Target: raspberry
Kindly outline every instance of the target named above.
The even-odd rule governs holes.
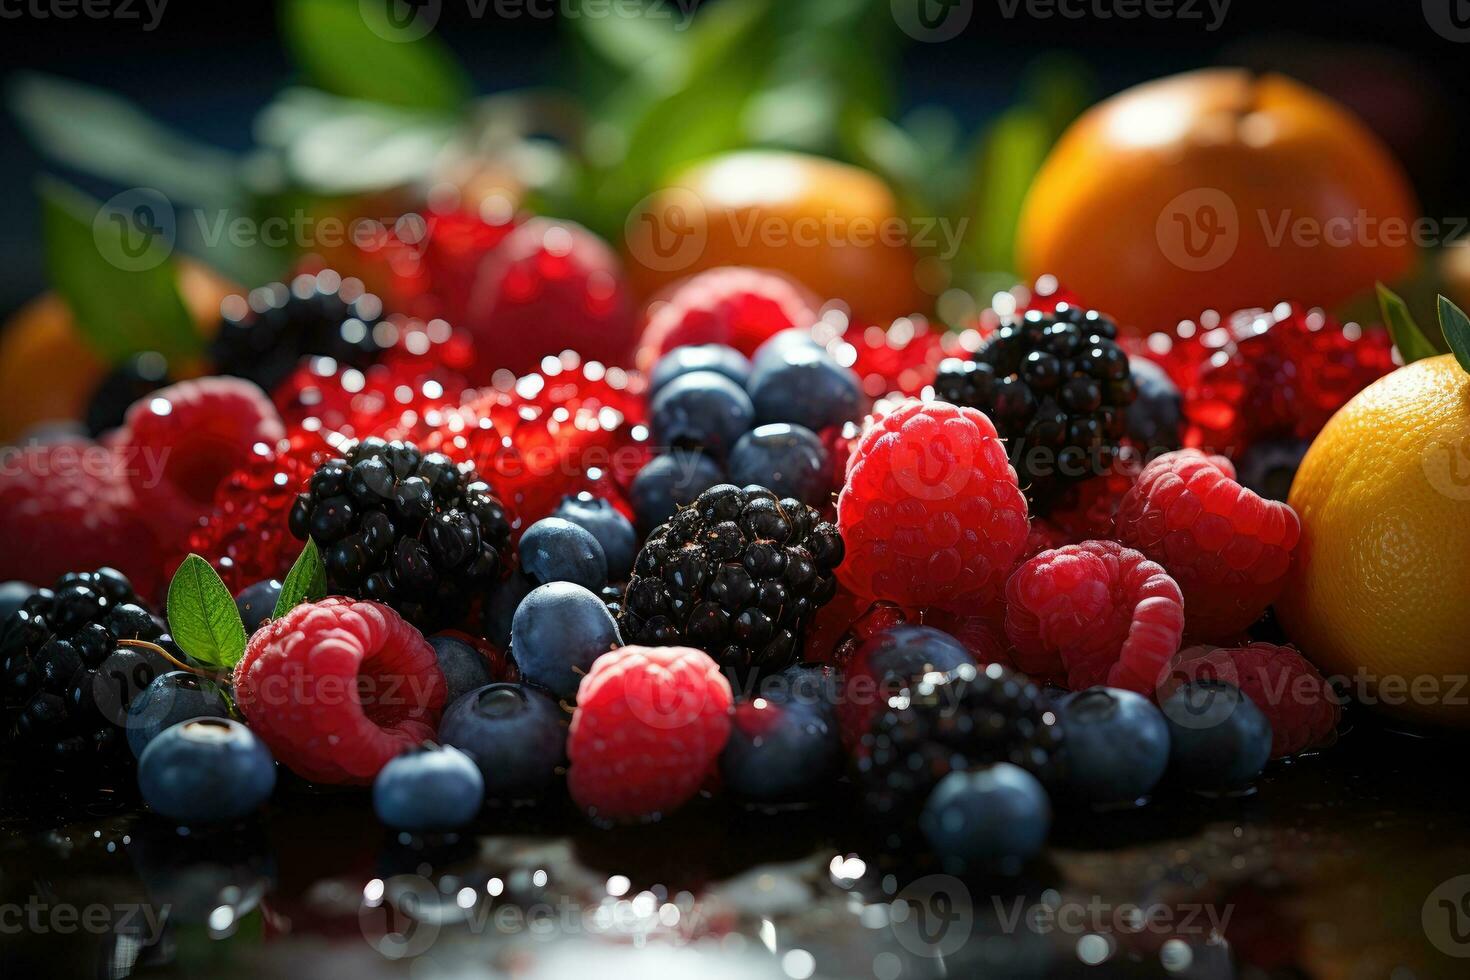
[[[1136,482],[1136,466],[1133,472],[1120,460],[1107,474],[1091,477],[1066,489],[1058,498],[1045,519],[1065,538],[1066,543],[1079,543],[1089,540],[1107,539],[1112,537],[1116,514],[1123,498]]]
[[[732,696],[729,684],[709,655],[691,648],[626,646],[601,656],[579,684],[568,744],[568,784],[573,800],[599,819],[615,821],[655,819],[685,803],[697,793],[729,736]]]
[[[933,383],[940,363],[946,355],[943,333],[933,327],[924,318],[915,316],[897,319],[886,329],[878,326],[853,323],[846,326],[839,343],[852,348],[850,367],[859,376],[865,396],[875,399],[894,393],[909,397],[918,397],[925,387]],[[828,343],[828,349],[844,364],[849,364],[847,352]],[[834,319],[829,312],[823,322]]]
[[[426,220],[423,254],[424,266],[433,296],[443,305],[440,315],[457,324],[466,322],[475,284],[486,257],[506,239],[518,224],[512,208],[505,207],[499,210],[483,207],[479,213],[457,210],[430,214]]]
[[[1265,715],[1272,727],[1272,758],[1282,758],[1330,744],[1341,716],[1340,700],[1316,668],[1293,647],[1257,642],[1234,648],[1195,647],[1182,652],[1175,658],[1165,687],[1158,692],[1161,702],[1181,683],[1204,678],[1219,678],[1237,686]]]
[[[119,468],[142,466],[135,458],[119,458],[108,448],[80,438],[25,446],[6,454],[6,465],[0,469],[0,541],[0,580],[48,581],[74,569],[111,565],[125,572],[142,595],[153,595],[159,583],[160,560],[155,537],[137,510],[135,498]]]
[[[721,267],[700,272],[674,286],[669,294],[650,303],[639,344],[637,364],[648,372],[660,357],[676,347],[701,344],[719,344],[732,347],[748,357],[768,338],[785,328],[810,326],[817,316],[812,298],[806,291],[779,273],[739,267]]]
[[[1160,565],[1113,541],[1091,541],[1043,552],[1019,567],[1007,583],[1005,629],[1014,649],[1016,666],[1033,677],[1052,680],[1074,691],[1097,685],[1123,688],[1144,694],[1154,691],[1161,669],[1178,650],[1185,622],[1181,590]]]
[[[134,455],[135,461],[126,470],[142,512],[165,545],[180,545],[202,516],[210,511],[217,488],[231,473],[249,461],[256,445],[272,446],[286,435],[277,412],[255,385],[235,378],[208,378],[171,385],[132,405],[123,426],[115,435],[115,444]]]
[[[983,606],[996,595],[1023,548],[1028,534],[1026,502],[991,420],[977,410],[942,403],[924,404],[912,399],[873,421],[856,446],[838,504],[838,525],[847,547],[847,559],[839,569],[839,578],[852,592],[913,607],[937,607],[962,610]]]
[[[388,607],[378,603],[337,597],[300,605],[255,633],[235,671],[235,700],[253,731],[264,740],[276,758],[305,779],[324,783],[368,784],[385,764],[403,750],[433,737],[446,695],[446,684],[432,647],[422,635]]]
[[[626,365],[632,358],[637,326],[620,262],[605,242],[577,224],[537,218],[518,226],[486,259],[465,323],[474,338],[479,356],[480,376],[471,379],[479,383],[489,379],[489,372],[505,369],[517,375],[536,369],[544,357],[569,349],[607,365]]]
[[[1182,450],[1161,456],[1143,469],[1134,487],[1124,496],[1116,518],[1117,539],[1163,565],[1183,590],[1186,612],[1186,635],[1194,641],[1221,641],[1233,637],[1257,620],[1280,592],[1302,529],[1297,515],[1287,504],[1263,499],[1235,482],[1235,470],[1228,460],[1193,450]]]

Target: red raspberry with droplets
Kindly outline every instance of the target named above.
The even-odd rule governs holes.
[[[1221,679],[1237,686],[1263,712],[1272,726],[1272,758],[1287,757],[1332,743],[1341,715],[1341,700],[1317,669],[1293,647],[1257,642],[1229,648],[1196,647],[1180,652],[1171,666],[1166,684],[1159,690],[1160,701],[1181,683],[1199,679]]]
[[[934,607],[965,611],[984,606],[996,596],[1023,549],[1028,535],[1027,507],[1005,449],[991,421],[980,411],[939,402],[928,404],[911,399],[885,415],[873,419],[859,441],[849,463],[846,483],[838,500],[838,523],[848,554],[837,572],[842,583],[855,593],[915,608]]]
[[[666,296],[655,298],[649,305],[639,344],[637,365],[648,372],[660,357],[677,347],[704,344],[719,344],[732,347],[749,357],[766,340],[783,329],[809,326],[818,318],[813,296],[781,273],[741,267],[723,267],[702,271],[673,286]]]
[[[488,256],[476,284],[465,325],[474,339],[478,354],[478,374],[470,379],[478,383],[494,380],[495,372],[506,371],[516,376],[536,369],[546,357],[571,349],[587,359],[610,365],[630,364],[637,339],[637,322],[621,264],[610,246],[589,231],[571,222],[534,218],[517,227]]]
[[[268,745],[276,759],[307,780],[333,784],[369,784],[384,765],[404,750],[434,736],[448,689],[432,647],[422,635],[389,607],[375,602],[336,597],[297,606],[253,635],[234,673],[235,700],[252,730]]]
[[[599,657],[579,686],[568,739],[568,786],[574,801],[596,819],[615,822],[655,819],[679,807],[696,795],[728,738],[733,700],[729,684],[715,661],[704,652],[690,648],[626,646]]]
[[[1178,650],[1184,627],[1184,599],[1179,586],[1158,563],[1114,541],[1090,541],[1043,552],[1021,565],[1007,582],[1005,625],[1017,668],[1037,679],[1046,679],[1074,691],[1101,684],[1152,695],[1163,668]]]
[[[1233,466],[1227,459],[1191,449],[1167,453],[1146,466],[1121,503],[1116,520],[1116,538],[1163,565],[1180,585],[1186,599],[1187,635],[1194,641],[1212,642],[1229,641],[1257,620],[1280,593],[1302,530],[1296,511],[1284,503],[1264,499],[1237,483]]]

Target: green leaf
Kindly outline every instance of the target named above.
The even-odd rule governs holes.
[[[1439,353],[1418,326],[1404,301],[1384,284],[1377,283],[1380,306],[1391,336],[1405,364],[1433,356]]]
[[[283,9],[283,30],[294,59],[318,87],[343,96],[421,110],[448,113],[460,110],[471,93],[468,77],[443,42],[426,30],[433,25],[423,18],[438,7],[381,2],[362,3],[357,0],[286,0]],[[406,20],[390,19],[389,10],[400,11],[409,6],[413,15]]]
[[[153,349],[176,363],[201,352],[204,343],[178,290],[176,269],[170,260],[174,236],[174,216],[170,202],[155,190],[136,188],[114,197],[105,207],[69,185],[49,178],[40,183],[45,255],[50,283],[69,304],[79,330],[98,354],[114,363],[133,353]]]
[[[325,567],[314,540],[309,538],[285,579],[271,618],[277,620],[299,604],[319,600],[325,596],[327,589]]]
[[[190,554],[175,573],[168,590],[166,610],[171,634],[182,650],[197,662],[222,669],[231,669],[244,654],[247,638],[242,619],[233,597],[213,567],[198,554]]]
[[[1035,110],[1017,106],[1003,114],[986,132],[979,155],[972,192],[974,222],[967,237],[966,248],[981,271],[1013,271],[1016,233],[1025,199],[1034,177],[1044,162],[1052,144],[1052,135],[1043,116]]]
[[[1438,306],[1441,329],[1456,359],[1464,370],[1470,373],[1470,318],[1454,303],[1441,294],[1438,298]]]

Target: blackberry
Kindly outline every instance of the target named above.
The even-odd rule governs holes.
[[[833,572],[845,554],[836,526],[821,520],[815,509],[762,488],[720,484],[708,489],[653,532],[638,555],[622,604],[619,624],[626,642],[647,645],[688,645],[707,651],[729,670],[779,670],[794,662],[803,626],[837,591]]]
[[[511,528],[500,500],[471,464],[458,465],[442,453],[424,453],[412,443],[369,438],[352,445],[344,455],[323,462],[310,478],[308,491],[299,495],[289,515],[289,528],[298,539],[313,538],[322,552],[332,593],[385,602],[427,633],[459,625],[470,611],[471,601],[498,580]]]
[[[118,571],[105,567],[96,571],[64,575],[52,589],[37,590],[0,627],[0,708],[4,717],[3,730],[18,760],[64,770],[92,772],[127,769],[133,760],[126,748],[127,710],[133,699],[171,665],[156,653],[117,645],[120,638],[170,643],[160,622],[141,605],[129,581]]]
[[[993,663],[983,668],[965,664],[951,671],[929,673],[891,698],[860,740],[855,757],[857,778],[868,812],[884,824],[911,827],[932,788],[949,772],[1004,761],[1032,772],[1048,787],[1057,786],[1062,776],[1063,730],[1040,689],[1025,676]]]
[[[364,368],[373,362],[381,350],[391,345],[378,329],[384,312],[380,298],[366,291],[360,281],[326,269],[314,275],[305,274],[295,277],[289,284],[276,282],[252,290],[247,297],[231,296],[222,303],[220,328],[211,346],[211,355],[218,372],[245,378],[270,391],[293,371],[301,357],[311,355],[330,356],[345,367]]]
[[[942,362],[934,385],[938,399],[978,409],[991,418],[1002,438],[1008,441],[1013,464],[1034,513],[1045,513],[1057,491],[1070,483],[1110,471],[1128,427],[1127,410],[1138,394],[1127,354],[1116,342],[1117,326],[1099,314],[1061,303],[1053,313],[1030,312],[1004,322],[969,359],[950,358]]]
[[[91,436],[96,437],[121,426],[127,410],[134,402],[171,383],[167,361],[160,353],[149,351],[134,354],[112,369],[102,380],[94,391],[85,412],[85,426]]]

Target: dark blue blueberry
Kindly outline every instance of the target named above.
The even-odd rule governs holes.
[[[252,635],[272,616],[282,588],[282,581],[275,579],[270,579],[257,582],[247,587],[240,592],[235,601],[247,634]]]
[[[865,652],[867,672],[881,684],[906,683],[929,672],[948,672],[965,665],[976,665],[973,656],[965,646],[949,634],[932,627],[916,625],[898,625],[882,631],[866,641],[861,649]]]
[[[750,374],[751,362],[737,350],[720,344],[704,344],[678,347],[661,357],[655,365],[650,377],[649,392],[650,398],[676,378],[697,371],[712,371],[726,377],[743,388]]]
[[[1065,734],[1069,760],[1067,786],[1076,797],[1094,805],[1132,802],[1149,793],[1164,775],[1170,755],[1169,728],[1159,710],[1148,700],[1131,691],[1097,687],[1062,697],[1056,706]]]
[[[792,350],[812,350],[825,354],[825,349],[813,336],[811,330],[805,327],[790,327],[777,332],[765,340],[756,350],[751,360],[752,370],[764,366],[771,366],[785,359]]]
[[[485,786],[480,770],[468,755],[451,745],[410,751],[391,760],[380,770],[373,783],[373,805],[379,820],[388,826],[408,831],[446,831],[461,828],[474,820],[484,802]]]
[[[823,350],[798,345],[782,351],[782,356],[756,366],[749,381],[748,388],[757,424],[784,422],[802,425],[815,432],[831,426],[863,418],[866,404],[858,377],[849,369],[840,365]]]
[[[629,497],[640,529],[646,534],[671,519],[680,506],[688,505],[707,489],[725,481],[725,474],[717,462],[699,452],[675,450],[652,460],[641,469],[630,486]]]
[[[1138,394],[1126,412],[1127,435],[1145,452],[1177,449],[1181,446],[1182,408],[1182,394],[1163,368],[1149,358],[1134,356],[1129,359],[1130,369]]]
[[[1046,792],[1034,775],[1011,763],[1000,763],[983,768],[950,772],[933,788],[920,816],[920,827],[936,857],[946,869],[957,873],[974,872],[1014,874],[1044,847],[1052,816]]]
[[[554,582],[571,582],[592,591],[598,591],[608,583],[608,564],[600,543],[590,531],[573,522],[557,517],[549,517],[536,522],[526,529],[519,543],[520,566],[523,573],[536,585]]]
[[[729,478],[736,485],[758,485],[774,491],[779,497],[792,497],[814,506],[831,490],[832,478],[829,452],[814,432],[798,424],[774,423],[760,426],[741,437],[732,451],[728,462]]]
[[[1285,502],[1302,459],[1310,445],[1309,441],[1288,439],[1255,442],[1241,454],[1236,463],[1239,483],[1265,498]]]
[[[483,604],[482,613],[482,624],[485,637],[498,649],[505,650],[510,646],[513,617],[520,604],[535,586],[524,574],[517,570],[504,579],[492,586]]]
[[[822,791],[841,774],[843,755],[836,717],[828,704],[799,698],[761,697],[739,703],[734,709],[729,737],[721,754],[720,767],[724,786],[735,798],[760,803],[772,803],[808,799]]]
[[[1160,707],[1169,728],[1171,748],[1168,774],[1170,778],[1189,788],[1210,791],[1225,791],[1244,787],[1260,774],[1269,758],[1272,740],[1272,730],[1269,722],[1254,703],[1235,686],[1224,681],[1202,679],[1183,684],[1161,703]]]
[[[651,433],[656,444],[666,447],[701,449],[718,458],[724,458],[736,441],[754,425],[754,412],[751,399],[741,387],[723,375],[710,371],[698,371],[675,378],[650,401]]]
[[[467,693],[494,681],[489,664],[483,654],[471,644],[459,636],[439,634],[427,638],[435,652],[438,663],[446,681],[447,689],[445,705],[451,705]]]
[[[591,533],[601,546],[606,559],[608,579],[613,582],[625,581],[631,573],[639,544],[637,532],[630,521],[608,500],[596,497],[584,491],[574,496],[564,497],[552,515],[579,525]]]
[[[198,825],[233,821],[253,812],[269,798],[276,782],[275,762],[266,746],[246,726],[229,719],[204,718],[185,722],[166,729],[149,743],[139,760],[138,785],[144,800],[158,813],[181,824]]]
[[[489,685],[454,703],[445,713],[438,732],[441,743],[454,746],[474,760],[484,778],[485,794],[488,799],[510,802],[539,799],[556,778],[557,767],[565,765],[566,715],[549,696],[527,685],[501,683]]]
[[[132,700],[127,712],[126,731],[128,744],[135,757],[141,756],[146,747],[163,731],[184,721],[202,717],[229,718],[229,709],[222,689],[212,681],[186,671],[174,670],[160,675]]]
[[[0,584],[0,623],[7,622],[12,614],[21,608],[22,604],[37,591],[37,587],[28,583],[12,580]]]
[[[560,699],[574,700],[581,679],[599,656],[623,644],[616,622],[600,598],[592,592],[572,583],[556,582],[537,587],[522,601],[513,618],[511,647],[515,661],[526,681],[546,689]]]

